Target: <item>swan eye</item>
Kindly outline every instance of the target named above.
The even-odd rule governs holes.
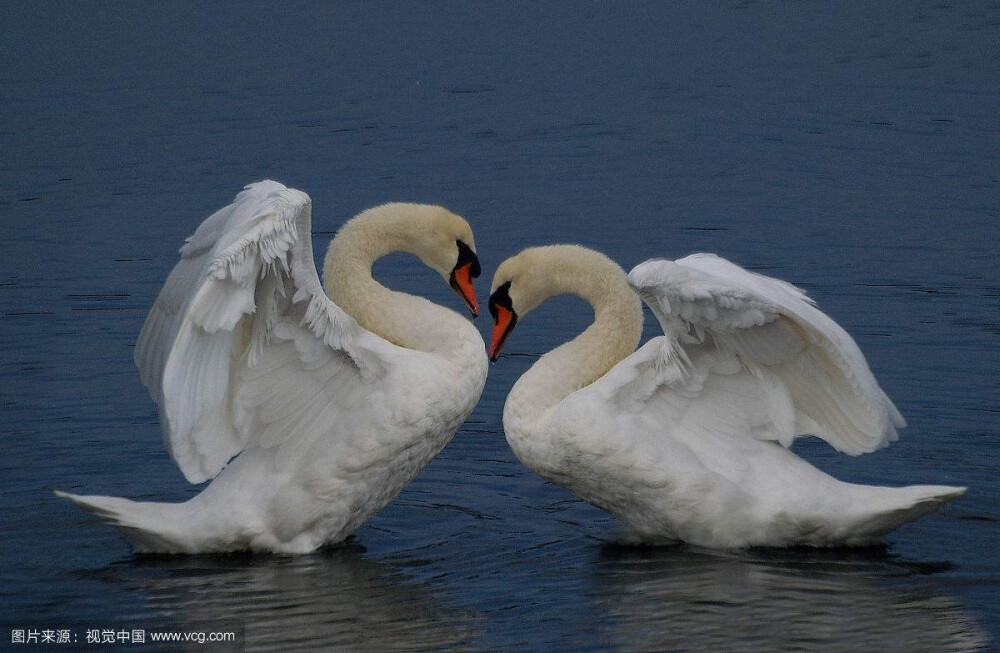
[[[499,287],[491,294],[488,305],[489,311],[495,322],[498,318],[497,306],[501,307],[513,312],[512,301],[509,292],[512,281],[507,281]]]
[[[487,351],[489,359],[493,362],[497,361],[506,341],[516,325],[518,318],[517,314],[513,309],[509,291],[511,283],[509,281],[499,287],[491,296],[489,302],[489,308],[494,324],[491,342]]]
[[[457,269],[467,264],[471,264],[470,272],[471,278],[478,278],[481,273],[481,267],[477,256],[467,244],[461,240],[456,240],[459,254],[455,268]]]

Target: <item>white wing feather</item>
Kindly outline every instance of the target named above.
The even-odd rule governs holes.
[[[152,397],[159,403],[164,439],[168,450],[189,482],[196,483],[215,477],[230,459],[252,443],[266,448],[299,432],[285,420],[269,419],[286,427],[283,436],[276,435],[278,427],[257,431],[253,409],[263,405],[273,416],[276,401],[290,396],[274,379],[264,389],[245,382],[259,365],[284,361],[284,380],[296,379],[296,388],[308,388],[299,377],[317,372],[314,360],[336,361],[333,367],[318,371],[327,381],[338,373],[369,380],[384,373],[392,345],[362,328],[326,296],[316,271],[311,244],[311,201],[306,194],[270,180],[248,185],[231,204],[208,217],[180,250],[181,256],[151,310],[136,345],[135,362]],[[299,401],[311,400],[319,411],[317,393],[299,392]],[[248,408],[237,401],[237,396],[254,396]],[[293,359],[286,360],[289,340],[295,343]],[[328,394],[337,390],[321,384]]]
[[[677,261],[651,260],[638,265],[629,275],[630,283],[658,317],[666,337],[653,340],[607,374],[605,393],[622,401],[645,400],[656,394],[661,402],[665,392],[688,395],[687,411],[706,406],[720,416],[730,415],[734,423],[755,412],[753,405],[767,405],[769,419],[745,431],[761,439],[774,439],[788,446],[796,436],[811,434],[822,438],[837,450],[854,455],[873,451],[897,439],[896,430],[906,423],[877,383],[856,343],[838,324],[817,309],[803,291],[783,281],[752,273],[713,254],[696,254]],[[724,401],[709,401],[702,388],[711,386],[718,397],[727,380],[741,379]],[[780,410],[787,396],[794,411]]]

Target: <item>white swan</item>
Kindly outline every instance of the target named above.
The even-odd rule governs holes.
[[[488,365],[481,336],[468,319],[424,299],[384,288],[370,276],[373,261],[395,250],[413,253],[455,287],[474,315],[479,313],[472,280],[480,272],[472,231],[466,221],[438,206],[390,204],[365,211],[344,225],[330,245],[324,268],[326,295],[316,272],[311,244],[309,196],[270,180],[248,185],[231,204],[209,217],[190,238],[151,311],[136,346],[135,359],[144,382],[159,405],[166,448],[192,484],[215,478],[200,494],[181,504],[135,502],[121,498],[57,493],[125,530],[140,551],[186,553],[248,549],[267,552],[302,553],[342,540],[395,497],[446,444],[476,404],[484,385]]]
[[[697,254],[678,261],[652,260],[637,266],[627,278],[619,266],[602,254],[576,246],[530,248],[502,263],[494,277],[489,307],[495,322],[489,354],[495,360],[517,321],[552,295],[575,293],[594,306],[595,321],[575,339],[546,354],[518,380],[507,399],[502,417],[507,439],[521,461],[547,479],[623,519],[642,541],[682,541],[707,547],[860,545],[878,540],[884,533],[961,495],[966,488],[935,486],[891,488],[842,483],[817,469],[785,448],[797,435],[815,434],[849,455],[869,452],[894,440],[904,420],[878,386],[857,346],[846,332],[815,307],[802,291],[784,282],[749,272],[715,255]],[[639,295],[657,315],[665,333],[635,351],[643,327]]]

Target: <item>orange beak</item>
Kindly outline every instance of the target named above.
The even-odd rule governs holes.
[[[491,341],[488,350],[489,359],[494,362],[499,358],[502,348],[517,322],[517,315],[513,310],[501,305],[491,302],[490,309],[494,317],[494,324]]]
[[[480,310],[473,283],[473,262],[468,262],[455,268],[451,274],[450,285],[456,292],[466,303],[473,317],[478,317]]]

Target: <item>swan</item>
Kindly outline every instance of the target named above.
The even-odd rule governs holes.
[[[595,321],[577,337],[541,357],[512,387],[502,412],[506,438],[517,457],[535,472],[623,520],[640,542],[680,542],[711,548],[863,545],[963,494],[966,488],[938,486],[880,487],[843,483],[810,465],[787,448],[798,435],[815,434],[840,451],[854,456],[886,446],[906,423],[875,380],[854,340],[799,289],[788,283],[751,272],[712,254],[695,254],[677,261],[651,260],[639,265],[628,275],[607,256],[576,245],[529,248],[503,262],[494,275],[488,307],[495,322],[488,356],[495,362],[517,322],[549,297],[570,293],[592,304]],[[640,298],[652,309],[664,332],[637,349],[643,322]]]
[[[488,367],[483,340],[469,319],[425,299],[387,289],[371,277],[372,262],[394,251],[407,251],[438,272],[462,297],[474,317],[479,311],[473,281],[480,273],[472,230],[465,220],[436,205],[388,204],[365,211],[343,225],[329,247],[324,265],[325,290],[316,271],[311,244],[311,198],[271,180],[247,185],[234,202],[207,218],[180,250],[181,257],[154,304],[138,339],[134,356],[143,381],[158,404],[166,447],[189,483],[212,482],[192,499],[179,504],[136,502],[123,498],[56,493],[124,530],[139,552],[193,553],[247,550],[300,555],[343,540],[394,498],[449,441],[476,404],[484,386]]]

